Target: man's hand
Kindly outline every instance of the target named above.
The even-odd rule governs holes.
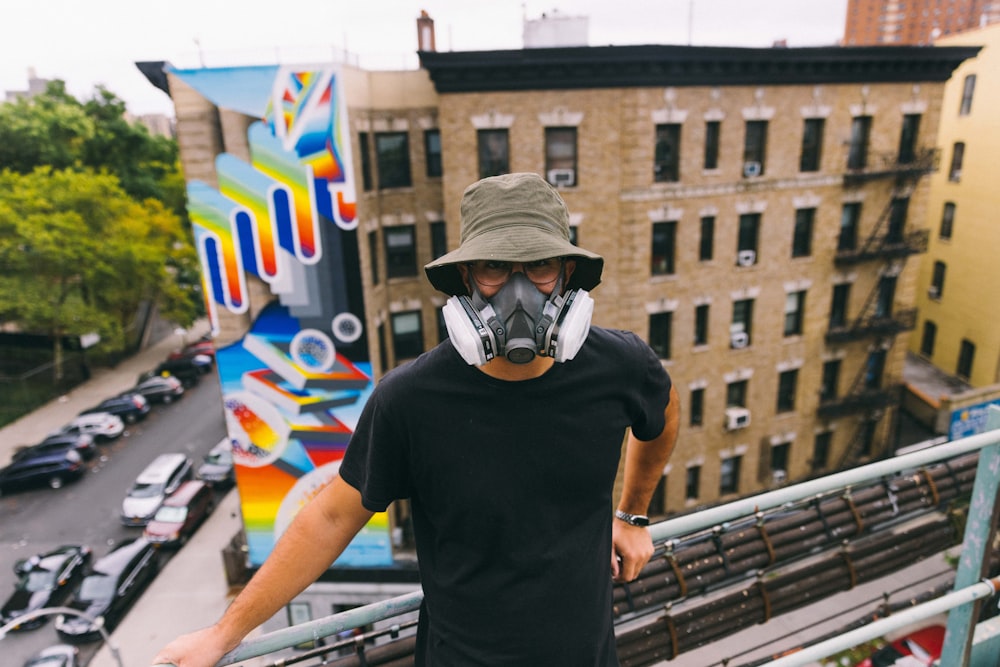
[[[173,665],[177,667],[212,667],[228,652],[238,646],[238,639],[235,644],[224,636],[217,626],[210,627],[180,636],[159,651],[150,665]]]
[[[613,522],[612,545],[612,572],[614,580],[618,582],[626,582],[634,580],[652,556],[654,549],[650,533],[646,527],[633,526],[615,518]]]

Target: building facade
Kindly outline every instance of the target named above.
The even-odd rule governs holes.
[[[1000,24],[939,40],[940,44],[953,46],[982,45],[979,55],[962,63],[945,87],[938,140],[942,153],[941,169],[931,177],[928,211],[929,249],[920,271],[916,296],[919,313],[916,336],[911,341],[911,350],[945,372],[959,377],[973,388],[982,389],[1000,383],[1000,302],[993,296],[1000,287],[1000,268],[996,263],[995,249],[1000,247],[1000,231],[993,220],[1000,198],[995,188],[991,160],[1000,146],[996,131],[995,107],[1000,100]]]
[[[848,0],[843,46],[872,45],[930,45],[938,38],[991,24],[1000,21],[1000,2],[991,0]]]

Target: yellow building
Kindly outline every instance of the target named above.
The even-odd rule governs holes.
[[[918,281],[917,302],[919,313],[917,334],[911,338],[911,350],[946,373],[956,375],[977,390],[1000,382],[1000,262],[996,259],[1000,248],[1000,224],[996,223],[1000,203],[995,161],[1000,149],[1000,117],[996,114],[1000,101],[1000,24],[940,39],[938,45],[983,47],[977,56],[960,64],[945,87],[937,145],[941,151],[940,167],[931,179],[927,224],[931,232],[928,252],[923,258]]]

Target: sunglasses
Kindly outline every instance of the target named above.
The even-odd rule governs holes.
[[[492,260],[478,260],[467,264],[474,278],[479,284],[491,287],[500,286],[506,283],[509,279],[515,264],[519,264],[527,278],[537,285],[544,285],[555,281],[559,276],[563,266],[563,258],[557,257],[527,262],[515,262]]]

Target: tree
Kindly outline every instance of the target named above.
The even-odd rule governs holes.
[[[101,335],[103,347],[114,350],[124,349],[126,335],[142,301],[154,302],[174,321],[186,326],[197,316],[200,301],[174,279],[179,270],[189,270],[197,261],[181,219],[161,203],[150,198],[140,203],[128,196],[113,175],[86,170],[38,168],[27,174],[0,171],[0,263],[6,268],[0,275],[0,321],[15,321],[25,330],[44,331],[53,337],[55,360],[60,367],[62,339],[94,331]]]

